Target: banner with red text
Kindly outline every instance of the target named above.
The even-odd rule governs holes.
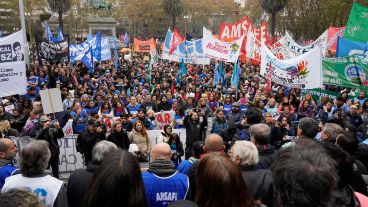
[[[225,42],[218,39],[213,36],[211,31],[210,31],[203,27],[203,43],[202,41],[204,54],[212,58],[222,61],[235,63],[236,62],[238,58],[240,53],[240,49],[245,35],[244,35],[240,38],[234,41],[230,42]]]

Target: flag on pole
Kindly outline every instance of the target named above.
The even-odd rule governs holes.
[[[213,87],[215,87],[219,81],[220,79],[220,74],[218,69],[219,69],[218,65],[216,62],[214,70],[214,74]]]
[[[169,53],[170,56],[174,51],[177,46],[184,41],[185,41],[185,38],[181,35],[179,30],[176,28],[174,28],[172,35],[171,43],[171,47]]]
[[[353,5],[347,24],[346,29],[344,35],[344,37],[358,41],[365,43],[367,43],[368,41],[368,7],[366,7],[358,3],[354,2]]]
[[[237,60],[236,62],[235,60],[232,76],[231,81],[231,85],[235,86],[237,88],[239,84],[239,75],[240,67],[239,60]]]
[[[114,61],[115,69],[118,69],[118,52],[117,43],[115,35],[114,35],[113,39],[114,37]]]
[[[182,78],[187,72],[187,70],[184,63],[184,62],[183,58],[182,60],[179,67],[180,69],[179,74],[178,72],[176,83],[179,84],[182,82]]]
[[[123,47],[127,47],[129,43],[129,36],[127,31],[124,36]]]

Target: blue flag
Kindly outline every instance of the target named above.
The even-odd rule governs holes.
[[[182,82],[182,78],[187,72],[187,70],[184,63],[184,62],[183,58],[180,64],[180,70],[178,74],[176,82],[180,84]]]
[[[56,37],[54,37],[50,29],[48,22],[46,22],[45,29],[46,36],[48,41],[56,42],[60,42],[60,41],[64,40],[64,39],[61,28],[59,26],[58,36]]]
[[[126,32],[124,37],[123,46],[123,47],[127,47],[129,43],[129,37],[128,32]]]
[[[218,69],[218,65],[216,62],[214,70],[214,76],[213,87],[217,86],[216,85],[220,80],[220,74]]]
[[[114,61],[115,69],[119,68],[118,67],[118,57],[119,59],[118,55],[118,51],[116,38],[114,35]]]
[[[240,69],[239,65],[240,67],[239,61],[236,61],[234,64],[234,65],[231,81],[231,85],[235,86],[237,88],[239,84],[239,73]]]
[[[351,40],[342,37],[338,37],[338,40],[336,52],[336,57],[342,57],[355,55],[362,56],[365,58],[368,58],[368,44],[366,44]]]
[[[81,60],[86,66],[90,71],[90,73],[93,73],[94,71],[94,62],[96,61],[100,61],[101,59],[101,34],[100,32],[96,34],[96,36],[91,39],[93,40],[88,41],[88,45],[90,45],[83,51],[84,53],[83,58],[81,58]]]

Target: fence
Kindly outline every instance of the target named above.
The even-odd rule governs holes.
[[[59,159],[59,170],[60,174],[67,173],[71,173],[78,169],[84,169],[84,161],[82,156],[83,155],[76,151],[76,146],[77,134],[73,134],[75,135],[70,135],[59,139],[60,152]],[[15,158],[14,162],[17,167],[18,164],[19,154],[23,147],[29,143],[34,138],[28,137],[11,137],[12,140],[17,144],[18,148],[18,152]],[[148,133],[151,139],[152,145],[153,146],[156,144],[162,130],[147,130]],[[180,139],[185,145],[186,137],[186,129],[174,129],[173,131],[179,134]]]

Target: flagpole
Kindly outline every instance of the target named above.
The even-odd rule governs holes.
[[[29,71],[30,67],[30,64],[28,48],[27,38],[26,33],[25,18],[24,5],[23,0],[20,0],[18,1],[19,5],[19,10],[21,23],[21,27],[23,32],[23,36],[24,44],[26,45],[23,45],[25,53],[25,54],[26,63]]]

